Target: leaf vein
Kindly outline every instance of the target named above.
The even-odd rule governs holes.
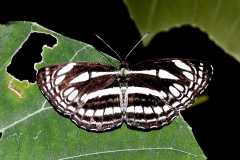
[[[52,108],[53,107],[45,107],[47,100],[45,100],[42,105],[41,108],[31,113],[16,121],[15,121],[12,123],[0,129],[0,133],[1,131],[2,133],[18,124],[36,115],[37,114],[41,113],[40,112],[48,110]]]
[[[198,157],[201,156],[190,152],[189,152],[179,149],[171,147],[150,147],[148,148],[131,148],[123,149],[113,150],[109,150],[97,152],[86,153],[73,156],[66,157],[58,159],[59,160],[67,160],[77,158],[90,156],[103,154],[107,154],[121,152],[139,151],[143,151],[156,150],[168,150],[178,152],[189,155],[190,156],[194,157]],[[204,156],[203,158],[205,158]]]
[[[69,62],[72,62],[74,59],[79,53],[80,52],[84,50],[89,47],[90,48],[92,48],[92,46],[87,44],[85,46],[77,50],[74,55],[70,58]]]

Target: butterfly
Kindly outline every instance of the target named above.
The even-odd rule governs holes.
[[[122,61],[120,66],[116,68],[111,65],[89,62],[73,62],[62,64],[58,64],[49,66],[39,69],[36,77],[38,85],[43,94],[58,113],[68,118],[79,127],[89,131],[100,132],[106,131],[121,126],[124,122],[130,128],[148,130],[160,128],[169,124],[179,115],[180,111],[187,109],[191,106],[195,98],[201,94],[205,90],[209,83],[213,74],[213,67],[208,63],[198,60],[194,60],[170,58],[144,61],[135,65],[133,69],[129,68],[126,62]]]

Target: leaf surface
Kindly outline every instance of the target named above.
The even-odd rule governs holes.
[[[191,129],[181,117],[177,118],[172,124],[159,130],[155,130],[150,132],[144,132],[129,129],[124,125],[119,129],[103,133],[92,133],[78,128],[69,120],[57,114],[42,95],[36,84],[17,80],[6,71],[7,66],[11,63],[11,60],[17,51],[32,32],[40,32],[52,35],[57,39],[57,44],[52,48],[44,46],[42,54],[43,59],[40,63],[36,65],[36,68],[52,64],[63,63],[70,61],[93,61],[107,64],[110,63],[103,54],[90,45],[64,37],[45,28],[35,23],[27,22],[19,22],[9,25],[0,25],[0,89],[0,131],[2,134],[0,141],[0,155],[1,159],[18,159],[22,160],[35,159],[41,160],[50,159],[146,159],[181,160],[206,159],[193,136]],[[115,59],[111,58],[111,62],[118,66],[119,62]]]
[[[225,51],[239,61],[240,61],[240,52],[239,48],[240,34],[240,1],[236,0],[222,1],[224,0],[210,0],[212,1],[204,0],[173,0],[169,1],[157,0],[142,0],[140,4],[138,0],[125,0],[126,5],[129,11],[130,15],[135,22],[142,35],[147,32],[151,33],[149,37],[144,40],[146,46],[154,36],[158,33],[163,31],[167,31],[173,27],[176,27],[188,24],[193,26],[198,27],[203,31],[208,33],[210,39],[214,41],[218,45],[222,47]]]

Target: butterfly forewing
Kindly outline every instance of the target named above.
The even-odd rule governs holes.
[[[37,82],[41,90],[45,96],[58,112],[63,115],[70,118],[77,126],[89,130],[98,131],[102,131],[116,127],[122,124],[122,116],[119,103],[119,97],[120,91],[114,90],[112,88],[117,85],[116,80],[115,68],[105,65],[94,63],[80,62],[78,63],[71,63],[60,65],[55,65],[43,68],[38,71],[37,78]],[[106,74],[107,71],[110,74]]]

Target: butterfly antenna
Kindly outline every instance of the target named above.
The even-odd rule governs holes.
[[[128,60],[127,59],[134,49],[149,35],[149,33],[145,33],[142,38],[138,41],[128,53],[125,58],[124,60]]]
[[[112,51],[114,52],[112,53],[116,53],[115,54],[120,61],[122,61],[122,59],[118,53],[107,43],[106,44],[106,40],[105,42],[101,37],[96,34],[96,37],[100,40]]]

